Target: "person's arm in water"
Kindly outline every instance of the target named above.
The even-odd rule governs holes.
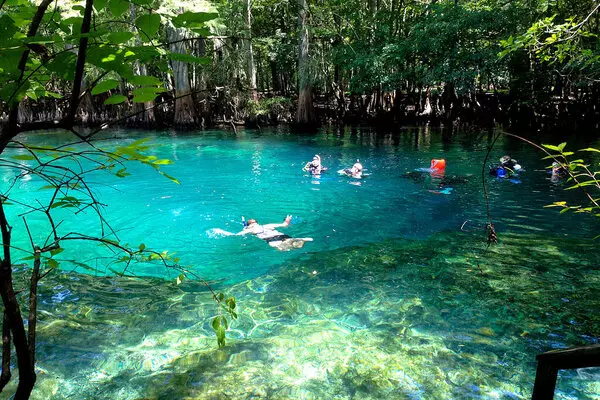
[[[287,215],[283,223],[277,224],[267,224],[262,226],[266,229],[273,229],[281,227],[286,227],[290,224],[292,217],[291,215]]]

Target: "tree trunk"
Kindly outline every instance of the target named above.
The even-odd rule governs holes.
[[[11,340],[10,327],[6,311],[3,312],[2,339],[2,372],[0,378],[0,393],[3,389],[10,380],[12,376],[10,368],[11,360]]]
[[[181,61],[172,60],[171,65],[173,72],[175,99],[175,109],[173,121],[173,125],[177,127],[188,128],[196,126],[197,122],[197,113],[195,108],[190,85],[188,71],[188,64]],[[171,52],[176,53],[185,54],[186,50],[183,30],[169,25],[167,28],[167,34],[169,43],[169,48]]]
[[[298,75],[298,98],[297,123],[302,124],[315,124],[315,119],[312,101],[312,85],[310,73],[309,56],[309,42],[307,20],[308,4],[307,0],[298,0],[298,16],[299,40]]]
[[[19,373],[19,381],[15,397],[15,399],[28,399],[36,380],[34,368],[29,350],[28,342],[22,316],[13,286],[11,256],[10,252],[11,244],[11,228],[8,224],[4,211],[4,206],[0,202],[0,228],[2,232],[2,242],[4,250],[2,259],[0,262],[0,293],[4,306],[5,311],[12,335],[16,354]]]
[[[251,93],[251,97],[253,101],[258,101],[257,92],[257,81],[253,50],[251,39],[252,39],[252,28],[251,5],[251,0],[244,0],[245,5],[246,17],[246,21],[247,37],[244,41],[245,47],[247,53],[248,59],[248,69],[247,73],[248,77],[248,83],[250,87]]]

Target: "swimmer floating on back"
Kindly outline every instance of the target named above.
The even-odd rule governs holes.
[[[306,242],[313,241],[313,238],[293,238],[276,230],[276,228],[285,227],[289,226],[292,217],[291,215],[287,215],[283,223],[277,224],[276,223],[261,225],[254,219],[247,220],[243,230],[236,235],[241,235],[252,234],[265,241],[272,247],[279,249],[277,250],[285,251],[302,248]]]

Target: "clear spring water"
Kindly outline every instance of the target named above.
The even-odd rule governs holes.
[[[217,350],[209,319],[218,312],[204,286],[191,279],[178,286],[173,282],[176,274],[156,265],[139,265],[127,271],[145,278],[115,278],[109,268],[118,269],[96,245],[65,241],[60,271],[45,278],[40,289],[37,398],[400,398],[529,398],[535,373],[535,354],[551,349],[598,342],[600,319],[596,312],[600,272],[594,236],[599,233],[596,221],[587,215],[563,214],[543,206],[557,200],[581,200],[580,193],[563,191],[564,183],[551,183],[541,153],[514,140],[500,139],[491,153],[491,163],[507,152],[526,169],[515,182],[486,177],[492,215],[500,242],[486,251],[485,225],[487,214],[481,182],[481,167],[492,136],[488,133],[409,128],[386,134],[351,128],[308,135],[291,135],[284,131],[201,132],[197,134],[168,132],[152,133],[153,154],[176,162],[160,169],[182,182],[178,186],[146,166],[129,164],[127,179],[96,173],[90,181],[100,201],[108,205],[105,216],[122,242],[173,252],[197,274],[239,300],[239,319],[231,324],[226,348]],[[223,236],[214,229],[240,232],[242,215],[265,223],[282,221],[286,214],[294,214],[293,225],[281,230],[292,236],[315,238],[301,250],[278,252],[256,237]],[[595,369],[561,372],[556,398],[598,398],[600,374]],[[99,234],[98,221],[91,213],[75,216],[65,212],[61,230]],[[41,184],[34,179],[20,181],[10,194],[29,204],[46,193],[34,190]],[[8,206],[17,248],[30,248],[19,214],[24,207]],[[445,186],[414,169],[428,167],[432,158],[447,159]],[[101,146],[108,148],[148,136],[148,132],[108,132]],[[329,172],[317,179],[303,173],[300,168],[318,152]],[[336,175],[335,170],[351,166],[358,157],[370,175],[361,181]],[[42,217],[26,216],[36,244],[47,237]],[[19,138],[31,144],[60,144],[67,136],[42,134]],[[15,171],[2,170],[4,191],[11,182]],[[70,258],[89,265],[93,271],[70,265]],[[18,276],[25,284],[25,268]]]

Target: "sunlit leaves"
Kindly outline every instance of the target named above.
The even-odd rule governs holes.
[[[235,311],[236,305],[236,301],[234,297],[230,297],[226,299],[224,293],[215,294],[215,300],[217,300],[226,315],[225,315],[221,314],[213,318],[211,325],[216,334],[217,338],[217,342],[219,347],[225,347],[225,338],[226,330],[229,329],[229,322],[226,316],[229,315],[234,321],[237,317],[237,313]]]

